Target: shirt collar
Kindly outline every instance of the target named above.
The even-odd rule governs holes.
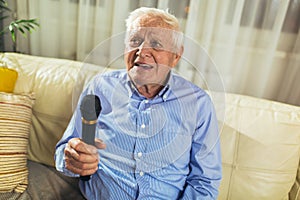
[[[162,98],[163,101],[167,101],[170,95],[172,89],[173,81],[174,78],[173,77],[174,75],[172,70],[171,70],[168,76],[168,79],[165,86],[163,88],[158,94],[157,96]],[[126,77],[126,85],[128,92],[128,94],[130,98],[132,97],[134,93],[141,96],[138,91],[137,89],[127,74]]]
[[[171,70],[168,76],[166,84],[163,88],[158,94],[158,96],[162,98],[163,101],[167,101],[169,97],[171,92],[171,88],[173,80],[173,74],[172,70]]]

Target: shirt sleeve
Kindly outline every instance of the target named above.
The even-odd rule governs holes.
[[[81,137],[81,128],[82,124],[81,120],[81,116],[79,106],[78,104],[77,107],[62,137],[58,143],[56,144],[55,151],[54,159],[55,161],[55,165],[56,169],[66,175],[66,176],[77,177],[80,175],[76,174],[75,174],[65,168],[65,159],[64,150],[66,146],[66,145],[71,138],[76,138]],[[80,99],[88,92],[86,90],[81,94]],[[77,101],[80,102],[80,101],[81,100]]]
[[[76,174],[75,174],[65,168],[65,159],[64,150],[66,146],[66,145],[71,138],[79,137],[75,127],[75,126],[73,125],[77,123],[75,118],[77,117],[74,114],[63,136],[59,142],[57,144],[55,150],[55,155],[54,157],[56,169],[61,172],[67,176],[76,177],[80,175]]]
[[[190,158],[190,165],[189,163],[190,172],[187,178],[185,188],[180,198],[179,199],[187,200],[192,199],[203,200],[210,199],[217,199],[218,194],[218,190],[222,176],[222,170],[221,157],[219,135],[218,124],[215,113],[213,105],[210,100],[204,102],[200,111],[200,122],[193,136],[192,143]]]

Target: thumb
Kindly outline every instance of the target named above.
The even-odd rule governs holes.
[[[95,141],[95,146],[99,149],[105,149],[106,148],[106,144],[100,139],[96,138]]]

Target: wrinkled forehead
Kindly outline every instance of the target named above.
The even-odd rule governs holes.
[[[169,40],[171,41],[176,34],[176,31],[169,29],[158,27],[136,27],[133,29],[131,29],[127,31],[127,36],[128,34],[129,38],[137,36],[144,38],[152,38],[169,41]]]
[[[178,48],[181,44],[182,36],[182,32],[176,30],[179,28],[165,22],[162,18],[156,17],[151,17],[146,15],[141,17],[140,17],[131,22],[130,26],[127,29],[125,41],[126,46],[128,51],[133,49],[137,47],[141,44],[145,42],[148,46],[147,47],[168,51],[176,53]]]
[[[127,32],[125,42],[126,50],[129,51],[133,50],[143,44],[144,49],[145,48],[153,48],[153,49],[166,51],[172,53],[177,53],[178,45],[179,38],[181,33],[178,32],[170,29],[155,27],[136,27],[136,29],[132,29]]]
[[[142,16],[137,18],[131,23],[130,27],[128,27],[127,31],[127,35],[130,36],[135,35],[139,35],[156,36],[158,40],[159,39],[168,39],[173,38],[175,32],[176,34],[178,27],[175,27],[167,23],[160,16],[156,16],[144,15]]]

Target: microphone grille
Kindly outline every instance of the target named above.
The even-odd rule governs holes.
[[[95,95],[89,94],[90,95],[86,95],[82,100],[80,107],[81,114],[84,119],[88,121],[96,120],[98,117],[100,113],[101,109],[101,105],[99,97]]]

